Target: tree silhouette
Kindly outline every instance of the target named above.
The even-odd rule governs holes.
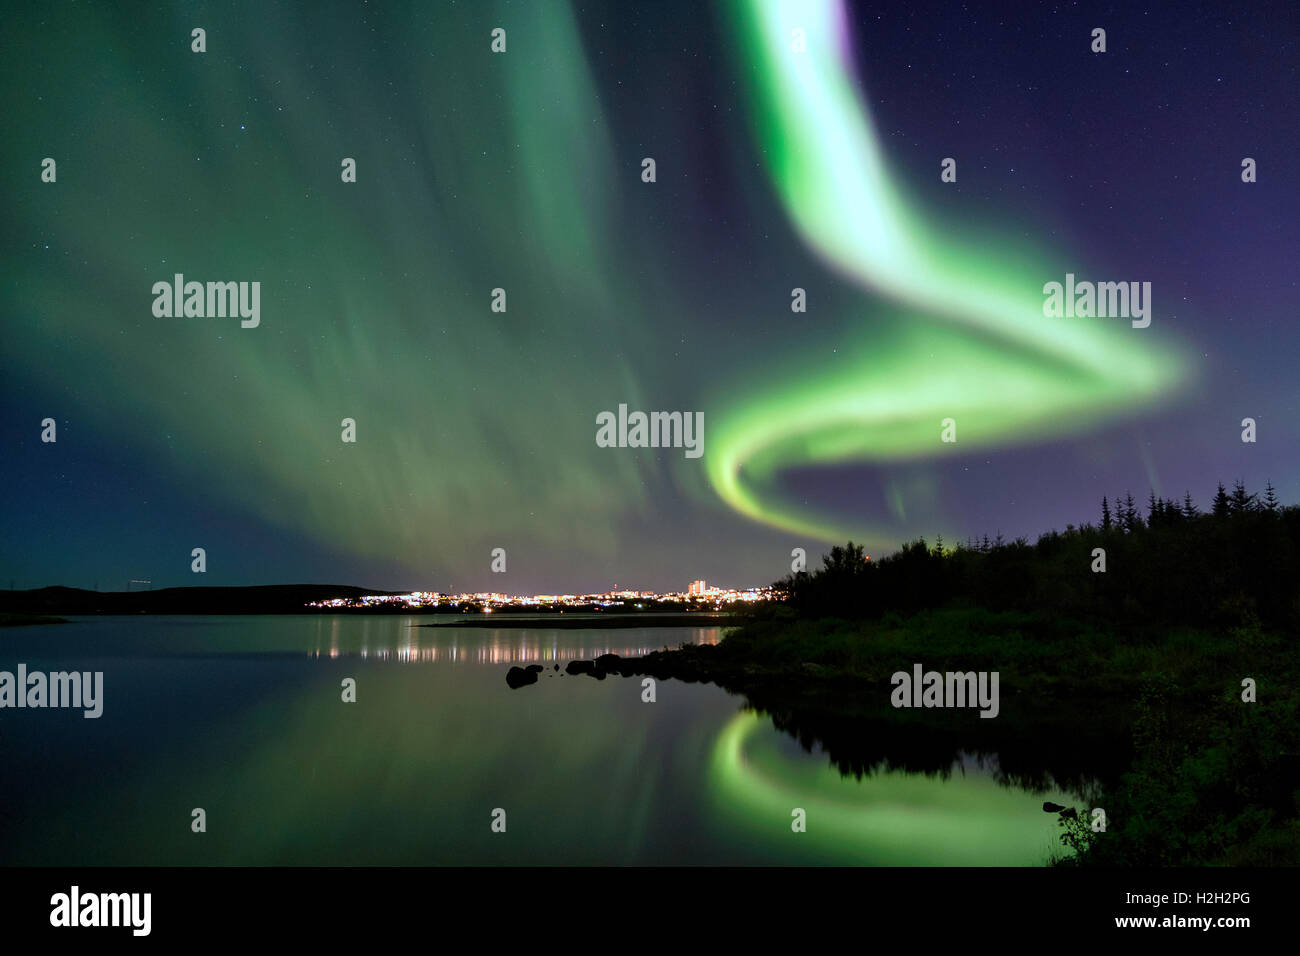
[[[1136,530],[1140,524],[1140,519],[1135,505],[1135,501],[1131,493],[1126,493],[1125,499],[1122,512],[1122,526],[1125,531],[1130,533]]]
[[[1223,518],[1227,517],[1230,511],[1230,502],[1222,482],[1218,482],[1217,491],[1214,497],[1212,505],[1212,513],[1215,518]]]
[[[1229,499],[1229,508],[1231,513],[1240,515],[1256,509],[1257,505],[1257,495],[1247,493],[1244,483],[1239,479],[1234,484],[1234,489]]]
[[[907,542],[896,552],[873,562],[855,543],[830,548],[817,572],[793,574],[775,584],[799,616],[858,617],[952,605],[1046,613],[1054,617],[1103,618],[1115,625],[1174,624],[1221,629],[1261,625],[1300,632],[1300,606],[1295,583],[1300,580],[1300,506],[1282,504],[1270,482],[1261,499],[1237,482],[1231,495],[1218,483],[1211,513],[1201,512],[1186,492],[1182,504],[1149,494],[1149,520],[1144,524],[1127,492],[1114,512],[1104,496],[1101,526],[1084,524],[1042,534],[1033,545],[1021,536],[1009,542],[1000,531],[992,542],[986,534],[949,549],[938,539],[932,548],[923,539]],[[1124,567],[1124,574],[1092,574],[1092,550],[1105,547],[1112,567]]]
[[[1279,501],[1277,497],[1276,492],[1270,481],[1267,481],[1263,501],[1264,510],[1272,514],[1276,514],[1279,508]]]

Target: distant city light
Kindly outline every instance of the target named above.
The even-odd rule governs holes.
[[[420,591],[391,595],[364,595],[353,598],[336,598],[308,603],[306,607],[343,609],[387,606],[408,609],[480,606],[486,614],[497,608],[518,607],[558,608],[573,607],[610,607],[636,602],[633,606],[643,609],[646,602],[655,602],[696,606],[762,602],[774,599],[773,587],[769,586],[735,589],[711,587],[702,579],[690,583],[686,592],[657,592],[646,590],[621,589],[589,594],[557,594],[515,595],[493,592],[447,594],[431,591]]]

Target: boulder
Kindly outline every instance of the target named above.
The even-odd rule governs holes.
[[[536,683],[538,679],[537,672],[531,670],[527,670],[513,665],[509,670],[506,676],[507,683],[511,689],[516,689],[523,686]]]

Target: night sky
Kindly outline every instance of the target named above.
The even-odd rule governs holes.
[[[0,474],[4,487],[0,587],[327,582],[396,589],[537,591],[765,584],[789,571],[792,547],[816,555],[851,536],[881,556],[911,537],[1025,536],[1097,518],[1102,494],[1192,496],[1204,507],[1221,479],[1300,501],[1300,131],[1300,7],[1290,0],[1244,4],[862,3],[562,3],[517,3],[8,5],[0,52],[4,218],[0,227]],[[1080,280],[1152,283],[1152,324],[1140,330],[1123,317],[1044,317],[1042,286],[1071,272]],[[704,451],[597,447],[597,414],[629,410],[704,412]],[[154,282],[260,281],[260,321],[153,315]],[[190,572],[192,548],[207,550],[207,573]],[[488,570],[496,547],[507,550],[507,573]],[[957,160],[957,182],[940,181],[943,158]],[[1257,421],[1258,442],[1241,442],[1244,417]],[[341,181],[342,158],[356,159],[357,182]],[[1256,159],[1258,182],[1242,183],[1244,157]],[[206,30],[206,53],[191,52],[192,28]],[[807,312],[792,312],[792,288],[806,289]],[[1106,29],[1106,53],[1091,52],[1093,28]],[[342,419],[356,420],[356,443],[341,441]],[[56,420],[57,442],[41,442],[44,418]],[[57,161],[56,182],[41,181],[43,158]],[[656,182],[642,182],[643,158],[656,160]],[[506,30],[506,52],[490,50],[495,27]],[[491,310],[494,288],[506,289],[506,312]],[[958,441],[939,440],[949,416]]]

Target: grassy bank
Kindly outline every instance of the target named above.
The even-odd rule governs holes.
[[[1124,772],[1112,774],[1090,805],[1076,808],[1087,822],[1095,806],[1106,810],[1107,830],[1098,833],[1079,820],[1062,819],[1063,840],[1078,851],[1068,865],[1294,865],[1300,862],[1300,664],[1294,638],[1249,623],[1220,632],[1184,627],[1118,627],[1029,613],[944,608],[871,620],[805,619],[780,614],[736,628],[715,648],[689,648],[644,658],[637,672],[716,682],[747,695],[802,737],[817,737],[825,727],[840,734],[839,747],[852,753],[859,745],[843,737],[888,730],[878,706],[891,675],[920,662],[926,670],[999,671],[1003,710],[996,720],[967,722],[959,741],[986,739],[995,750],[1024,739],[1016,725],[1049,721],[1053,726],[1030,741],[1040,752],[1074,744],[1094,730],[1109,738],[1107,750],[1124,752]],[[916,734],[916,722],[952,728],[952,711],[905,711]],[[876,723],[857,723],[863,698],[876,702]],[[1244,678],[1256,681],[1256,703],[1242,701]],[[1000,740],[989,724],[1000,724],[1005,742]]]

